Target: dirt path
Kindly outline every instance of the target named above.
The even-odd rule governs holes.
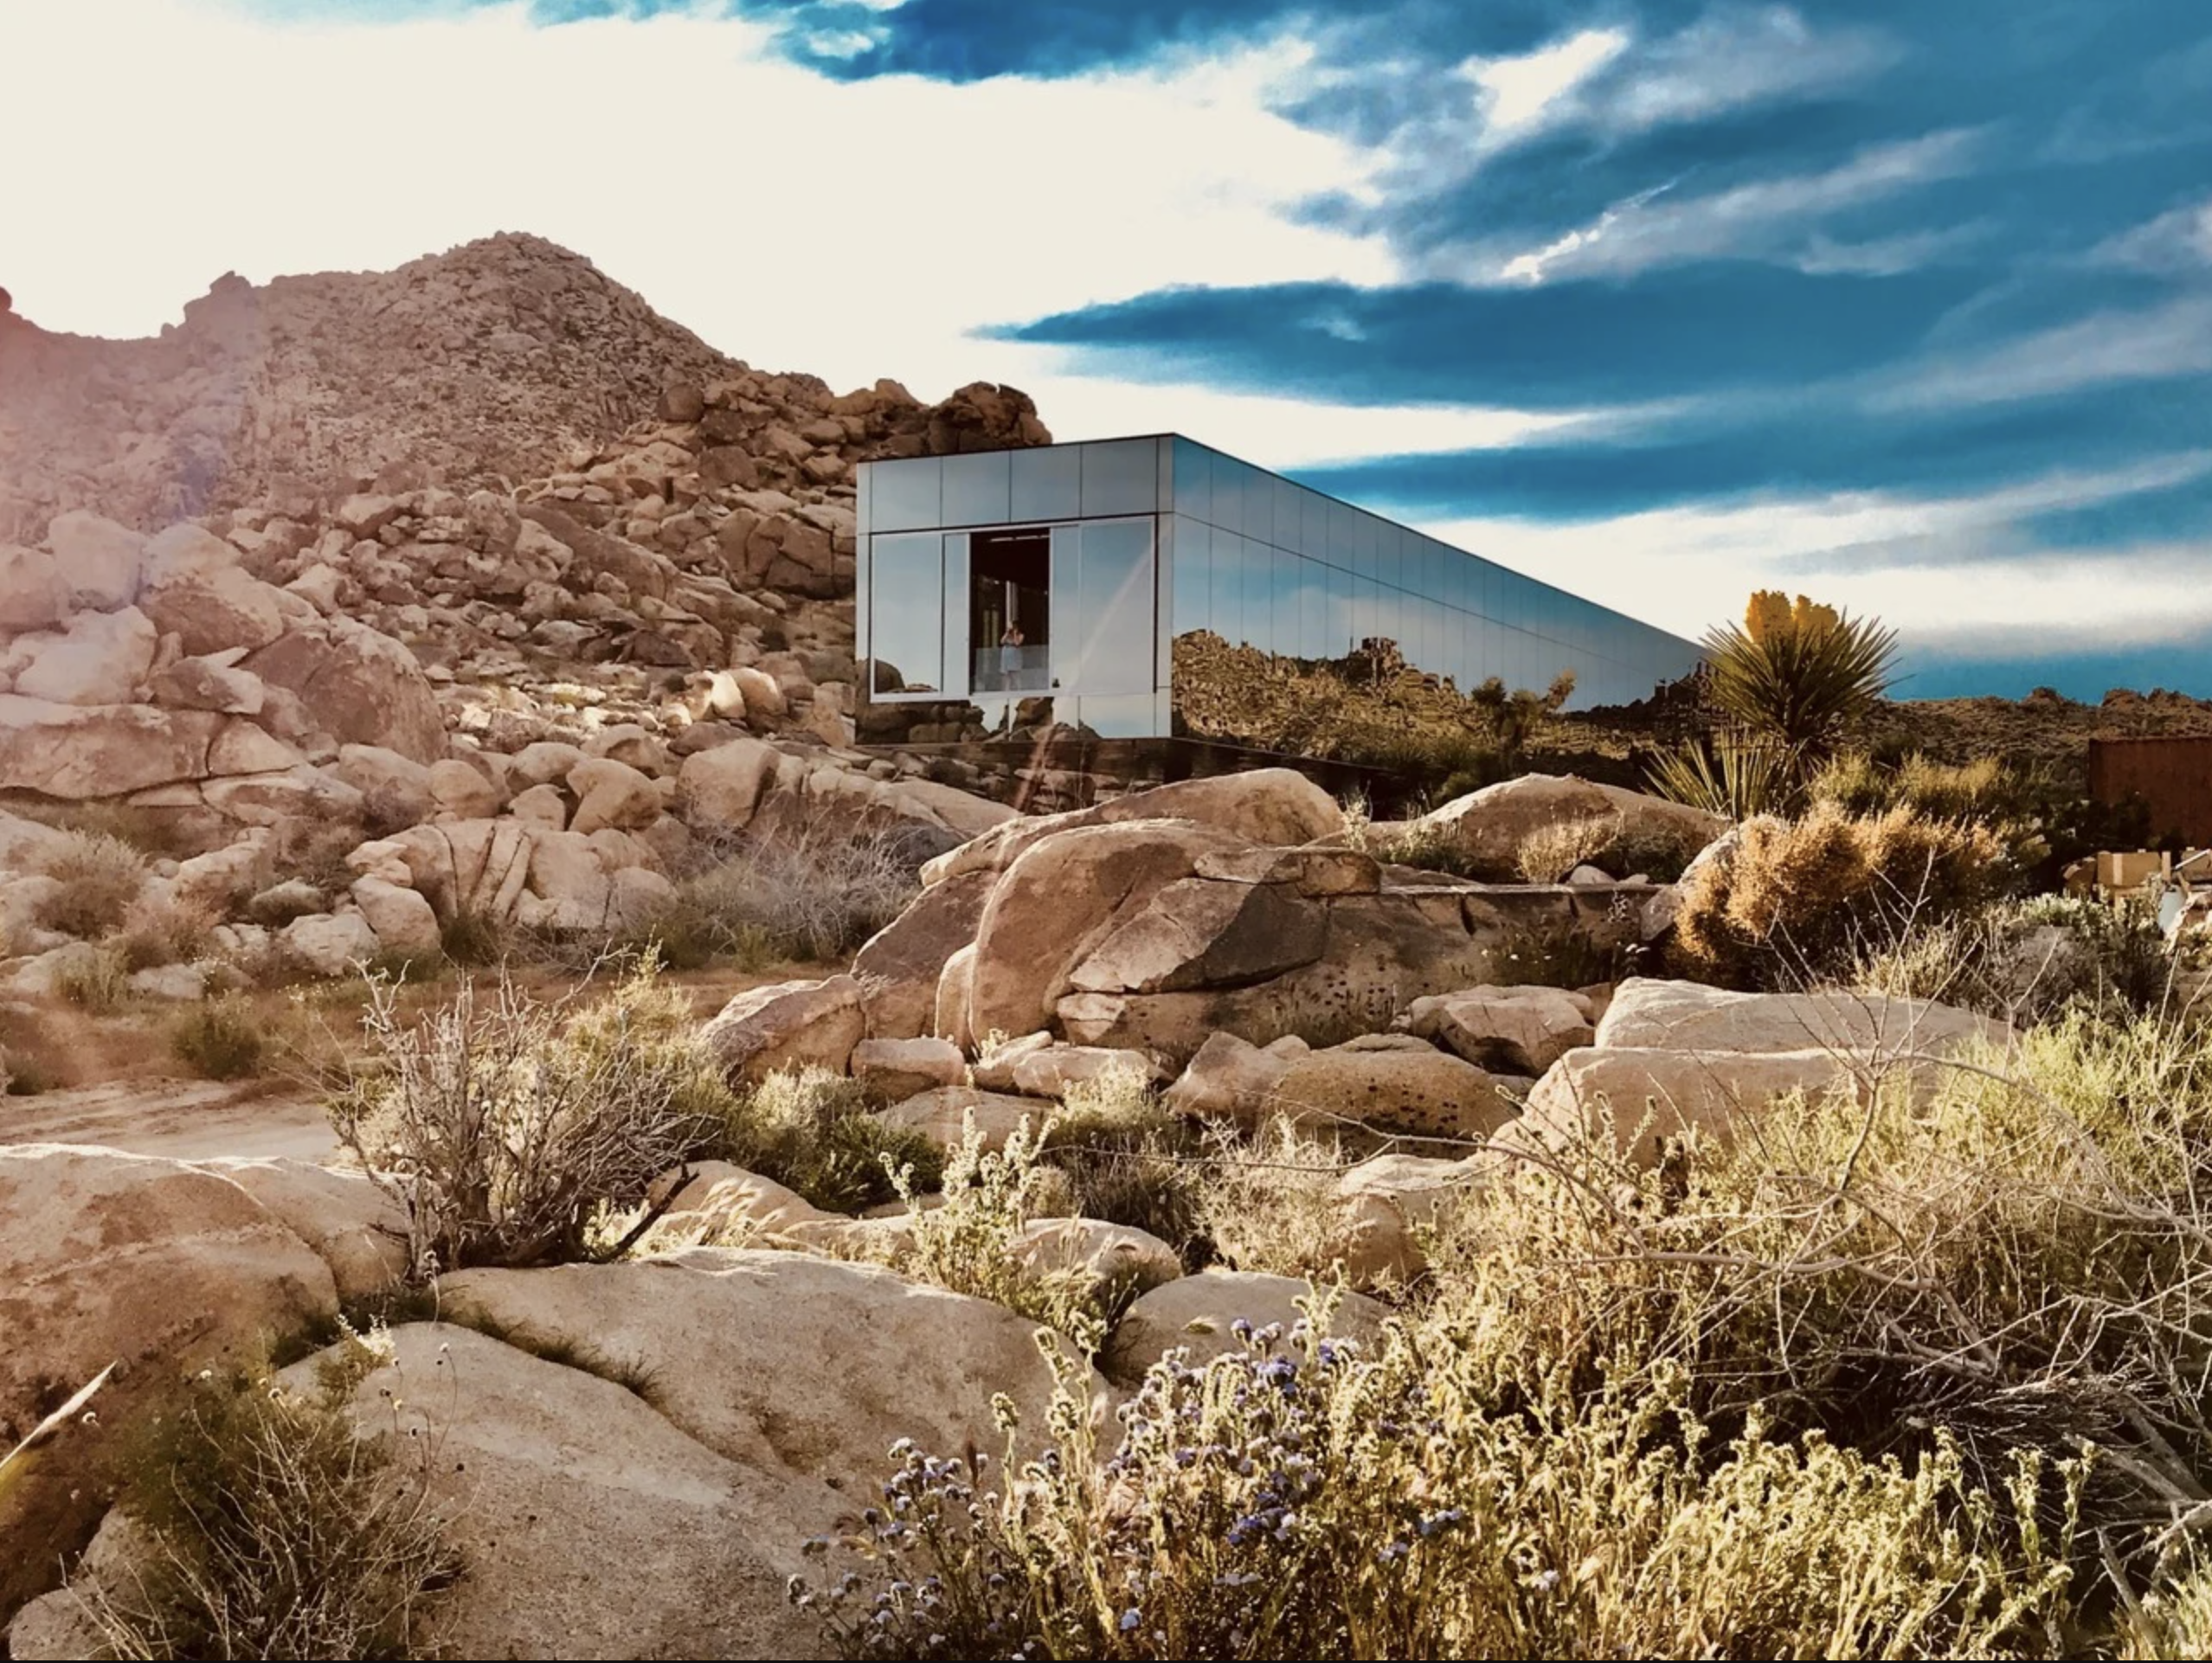
[[[228,1084],[156,1078],[119,1081],[23,1097],[0,1098],[0,1143],[57,1142],[104,1146],[137,1153],[195,1160],[219,1157],[292,1157],[312,1162],[328,1162],[338,1153],[319,1101],[292,1087],[258,1081]]]

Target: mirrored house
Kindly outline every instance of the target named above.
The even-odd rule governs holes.
[[[1209,680],[1245,680],[1271,666],[1387,659],[1466,692],[1494,677],[1510,688],[1546,689],[1563,671],[1575,676],[1572,708],[1630,703],[1690,672],[1701,655],[1694,644],[1179,436],[1156,436],[863,464],[858,481],[858,638],[865,699],[879,706],[929,705],[933,737],[982,737],[1058,722],[1108,738],[1168,738],[1204,731]]]

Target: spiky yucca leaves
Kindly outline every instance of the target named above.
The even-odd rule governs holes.
[[[1648,770],[1647,784],[1656,795],[1738,822],[1761,814],[1785,814],[1794,811],[1802,796],[1800,754],[1795,748],[1723,734],[1708,740],[1689,742],[1662,754]]]
[[[1849,723],[1869,712],[1887,690],[1896,651],[1896,633],[1871,619],[1856,619],[1800,596],[1793,607],[1773,591],[1753,594],[1743,625],[1720,626],[1702,643],[1712,671],[1707,697],[1724,716],[1756,738],[1816,754],[1826,752]]]

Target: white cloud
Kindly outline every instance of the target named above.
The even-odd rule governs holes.
[[[1779,254],[1804,246],[1813,222],[1828,214],[1889,197],[1915,186],[1964,172],[1978,153],[1981,135],[1973,130],[1945,130],[1908,140],[1868,147],[1842,164],[1823,172],[1765,178],[1703,195],[1686,195],[1676,185],[1648,191],[1608,209],[1598,220],[1535,250],[1511,250],[1487,242],[1449,244],[1424,258],[1427,274],[1470,282],[1628,275],[1662,265],[1713,257]]]
[[[960,87],[908,76],[842,85],[775,56],[766,27],[698,13],[537,27],[517,6],[401,23],[275,22],[204,0],[111,0],[111,3],[0,7],[0,61],[99,67],[96,107],[80,74],[19,74],[0,108],[0,144],[10,158],[3,278],[23,313],[50,327],[103,334],[151,333],[227,269],[256,279],[304,270],[383,267],[501,228],[532,230],[574,247],[723,350],[761,364],[811,370],[842,386],[892,375],[929,396],[982,375],[1017,380],[1052,408],[1042,354],[966,338],[975,327],[1116,299],[1178,282],[1386,281],[1396,273],[1382,243],[1293,222],[1285,209],[1314,191],[1369,189],[1371,157],[1269,112],[1267,91],[1305,60],[1295,44],[1240,51],[1217,61],[1045,83],[1006,77]]]
[[[1458,72],[1476,84],[1483,148],[1496,148],[1533,133],[1575,112],[1570,95],[1628,48],[1631,38],[1626,31],[1616,29],[1584,30],[1523,56],[1469,59]]]
[[[1871,395],[1873,408],[1911,408],[1994,403],[2064,393],[2096,384],[2164,379],[2212,370],[2212,296],[2185,294],[2160,305],[2143,310],[2107,311],[2016,339],[1978,353],[1959,355],[1915,371],[1903,381]]]
[[[2102,473],[2061,473],[1966,498],[1919,498],[1868,491],[1712,508],[1682,506],[1573,524],[1469,517],[1428,523],[1422,529],[1469,550],[1691,638],[1737,609],[1753,588],[1784,588],[1900,625],[1912,645],[1962,650],[1960,643],[2035,640],[2044,651],[2176,639],[2212,622],[2212,592],[2202,581],[2212,543],[2112,550],[2054,550],[2037,544],[2025,522],[2040,513],[2124,498],[2212,474],[2212,452],[2188,452]]]
[[[2166,274],[2197,274],[2212,268],[2212,197],[2202,202],[2178,208],[2106,241],[2091,252],[2090,261]]]

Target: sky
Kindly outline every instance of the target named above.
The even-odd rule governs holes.
[[[1753,588],[1804,592],[1900,630],[1904,697],[2165,686],[2212,697],[2212,0],[2,0],[0,283],[45,327],[118,337],[155,332],[220,274],[382,268],[503,228],[559,241],[734,356],[855,387],[891,375],[927,398],[980,378],[1024,388],[1059,439],[1176,429],[1688,636],[1738,613]]]

